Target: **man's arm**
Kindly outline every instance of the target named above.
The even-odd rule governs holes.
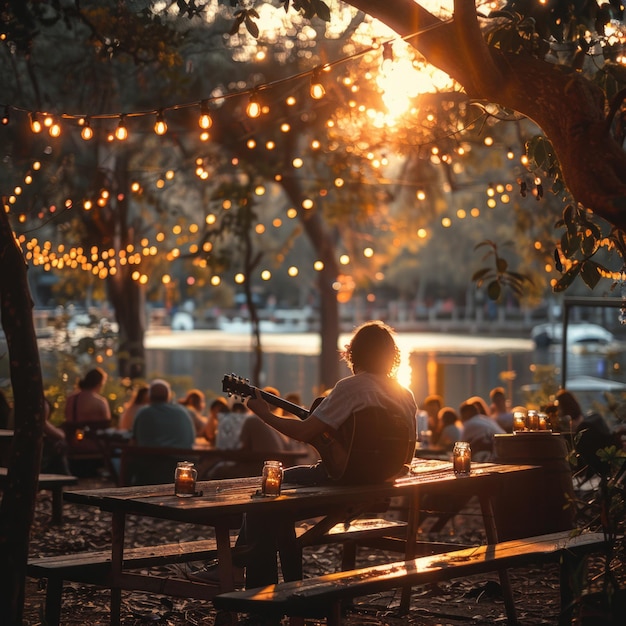
[[[267,402],[261,398],[258,390],[255,390],[255,396],[250,398],[247,403],[248,408],[263,420],[268,425],[290,438],[307,443],[311,443],[316,437],[329,429],[328,425],[321,421],[313,414],[304,420],[290,418],[280,417],[272,413]]]

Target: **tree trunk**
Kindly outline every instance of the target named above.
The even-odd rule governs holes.
[[[107,276],[107,285],[109,300],[113,306],[118,327],[118,373],[120,377],[133,379],[145,377],[145,349],[144,345],[145,325],[145,303],[144,290],[140,283],[131,277],[136,268],[131,265],[119,265],[117,274]],[[111,172],[113,186],[115,190],[116,206],[101,223],[101,238],[103,242],[111,242],[116,250],[124,250],[129,244],[136,245],[136,234],[139,228],[138,224],[129,224],[129,207],[130,187],[128,167],[128,154],[126,150],[119,150],[113,161],[114,166]]]
[[[132,279],[131,275],[133,270],[132,266],[121,266],[115,276],[109,276],[107,284],[109,299],[114,309],[118,328],[118,373],[120,377],[133,379],[145,377],[145,356],[144,337],[145,333],[144,318],[145,306],[143,289],[137,281]]]
[[[329,232],[319,208],[314,212],[300,215],[302,225],[307,236],[323,265],[323,269],[319,272],[317,281],[320,301],[320,323],[321,345],[319,379],[318,383],[321,391],[332,388],[340,377],[339,362],[337,355],[340,328],[339,311],[336,292],[333,286],[339,274],[339,269],[336,258],[336,249],[333,232]],[[282,182],[283,187],[290,198],[297,206],[301,205],[303,198],[298,181],[291,177],[286,177]]]
[[[33,522],[40,464],[44,415],[43,410],[43,386],[39,355],[32,314],[33,304],[27,280],[24,258],[14,238],[7,214],[2,207],[0,219],[0,309],[9,352],[10,372],[14,401],[15,429],[11,454],[8,466],[8,477],[0,508],[0,614],[3,624],[18,626],[22,624],[26,569],[28,555],[30,530]]]

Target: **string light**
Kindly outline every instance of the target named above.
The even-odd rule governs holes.
[[[261,106],[259,100],[258,94],[254,90],[251,95],[248,103],[246,109],[246,113],[249,117],[254,119],[259,117],[261,113]]]
[[[200,111],[199,126],[204,130],[208,130],[212,125],[212,119],[209,112],[208,105],[207,101],[205,100],[201,102]]]
[[[163,112],[162,110],[157,113],[156,120],[154,127],[154,132],[160,136],[164,135],[167,131],[167,125],[165,121]]]
[[[122,115],[120,118],[117,128],[115,132],[115,136],[118,140],[123,141],[127,139],[128,135],[128,131],[125,124],[125,117]]]
[[[83,122],[83,127],[81,131],[81,135],[82,139],[87,141],[93,138],[94,134],[92,127],[91,129],[89,118],[86,118]]]
[[[318,100],[324,97],[325,93],[325,89],[320,79],[320,68],[316,68],[313,72],[311,79],[310,90],[310,94],[313,99]]]
[[[61,132],[61,128],[58,122],[53,120],[54,119],[50,118],[51,121],[48,132],[51,137],[56,138],[60,136]]]
[[[9,107],[5,106],[4,112],[2,117],[1,119],[1,123],[5,126],[9,124],[10,118],[9,111]]]
[[[37,133],[41,132],[42,128],[41,122],[39,121],[37,113],[32,112],[29,115],[30,128],[33,133]]]

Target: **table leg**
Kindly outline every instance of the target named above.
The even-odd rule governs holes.
[[[56,525],[61,525],[63,522],[63,486],[52,487],[52,523]]]
[[[111,626],[118,626],[120,623],[121,609],[121,588],[115,584],[121,576],[123,567],[123,557],[125,526],[125,513],[117,511],[112,513],[112,550],[111,573],[111,597],[110,620]]]
[[[230,591],[234,589],[234,577],[230,537],[229,524],[215,524],[215,535],[216,537],[220,592]]]
[[[220,593],[234,590],[234,577],[229,524],[217,524],[214,526],[216,539],[219,577],[219,589]],[[215,626],[236,626],[238,622],[237,612],[219,611],[216,616],[215,621]]]
[[[415,559],[417,536],[419,525],[419,494],[415,491],[407,496],[408,504],[408,516],[406,532],[405,555],[405,560]],[[400,613],[405,614],[409,612],[410,608],[411,593],[412,589],[409,585],[402,588],[400,604]]]
[[[277,546],[280,559],[282,574],[285,581],[301,580],[303,575],[302,556],[302,546],[297,542],[296,535],[296,523],[293,519],[280,524],[281,528],[277,534]]]
[[[479,499],[487,539],[487,543],[494,544],[498,542],[498,537],[493,505],[491,496],[481,492]],[[507,569],[498,569],[498,573],[503,596],[508,623],[512,626],[518,623],[516,615],[516,610],[513,598],[512,588]]]

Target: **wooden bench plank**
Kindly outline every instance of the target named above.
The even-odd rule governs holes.
[[[62,601],[63,580],[106,587],[111,586],[111,549],[77,553],[29,558],[27,572],[29,577],[47,579],[46,607],[45,612],[47,623],[51,626],[59,624]],[[206,561],[217,558],[217,547],[214,539],[124,549],[124,569],[146,568],[193,561]],[[344,561],[351,558],[354,566],[352,546],[389,535],[396,536],[406,528],[406,523],[377,519],[354,519],[347,528],[344,524],[336,524],[319,543],[342,542],[345,550]],[[155,575],[152,580],[147,581],[145,576],[140,578],[128,573],[125,577],[125,587],[144,590],[149,589],[167,595],[185,595],[191,583],[186,580],[184,585],[177,585],[174,579],[166,579]],[[298,524],[296,534],[301,537],[311,528],[309,523]],[[198,585],[193,597],[213,597],[214,591],[207,596]],[[233,547],[234,552],[240,548]]]
[[[213,598],[214,607],[219,610],[242,612],[252,612],[277,616],[286,615],[301,617],[326,617],[329,624],[336,625],[340,601],[398,588],[448,580],[458,577],[485,573],[508,567],[526,565],[532,562],[557,560],[564,552],[577,555],[597,549],[606,543],[603,533],[587,533],[575,536],[569,531],[541,536],[461,549],[436,555],[416,558],[410,560],[323,575],[299,581],[285,582],[261,588],[223,593]]]
[[[38,489],[52,492],[52,524],[62,524],[63,512],[63,488],[67,486],[72,486],[78,484],[78,477],[70,475],[41,473],[38,478]],[[0,489],[4,489],[7,483],[8,477],[8,468],[4,467],[0,467]]]

